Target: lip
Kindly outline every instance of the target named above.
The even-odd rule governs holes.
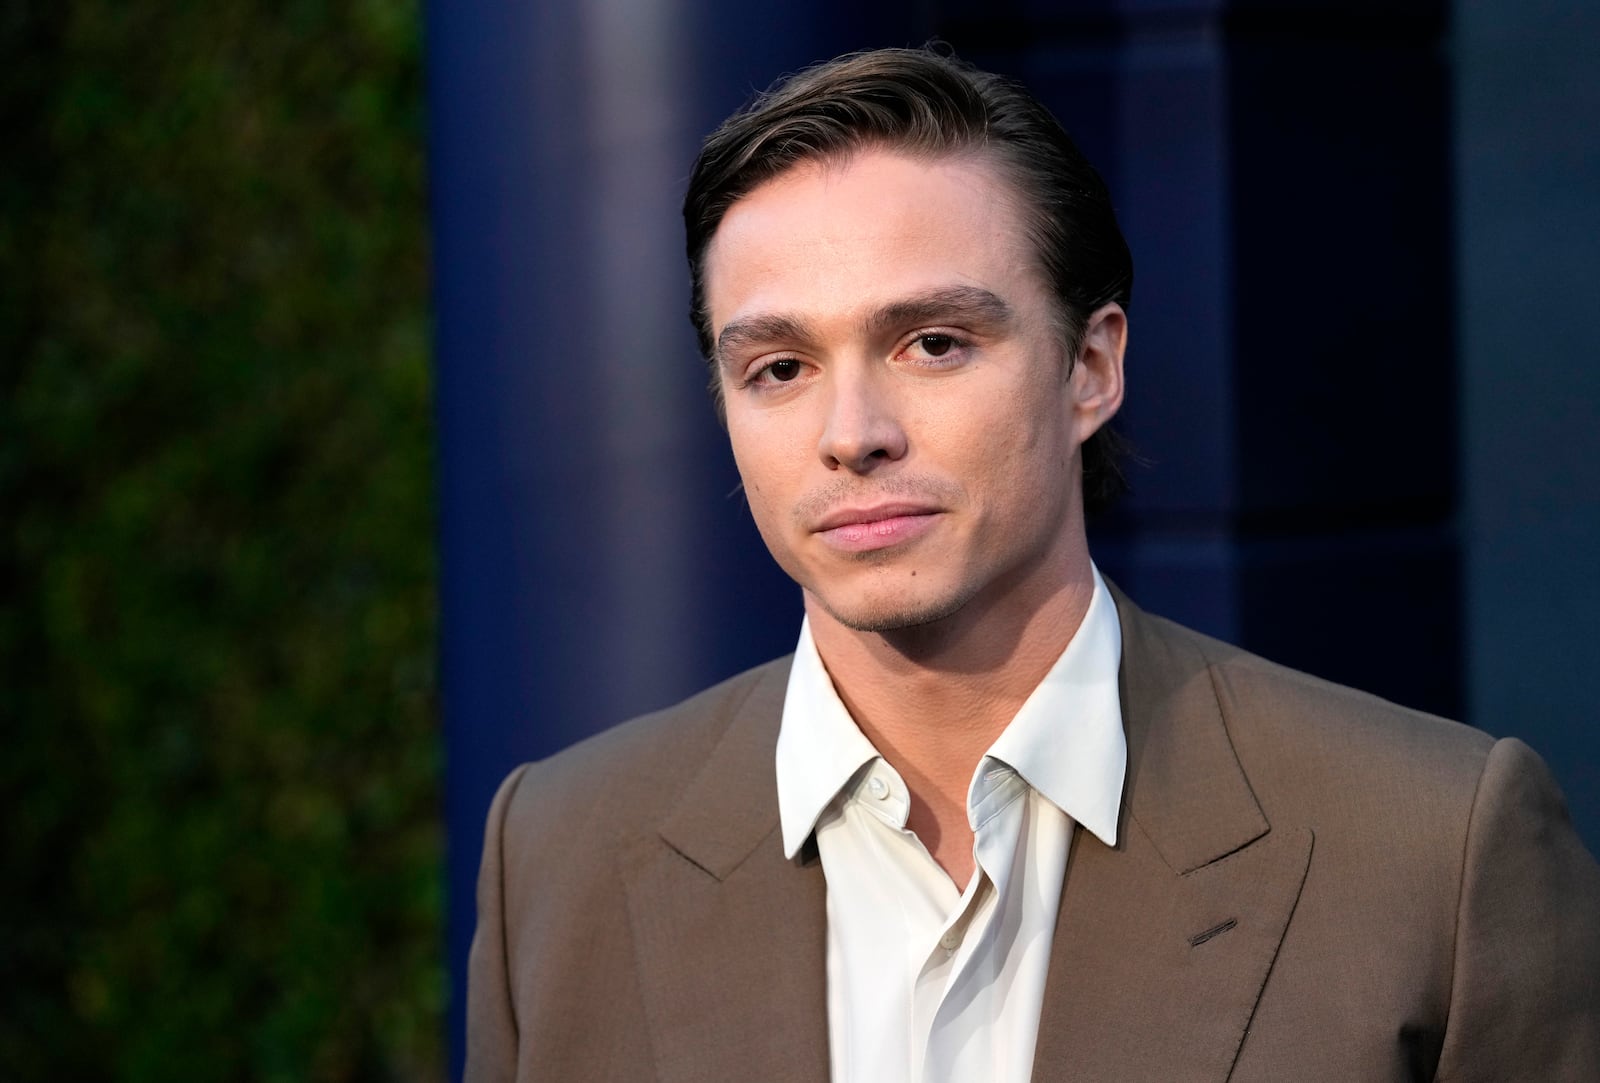
[[[829,513],[817,522],[812,531],[825,543],[835,549],[850,552],[861,552],[882,549],[905,543],[926,533],[941,513],[938,509],[922,505],[896,503],[863,508],[841,508]]]

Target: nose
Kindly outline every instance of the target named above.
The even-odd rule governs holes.
[[[892,393],[882,385],[882,379],[869,371],[850,370],[842,366],[833,373],[830,409],[819,443],[818,451],[823,463],[831,470],[843,469],[856,473],[867,473],[886,463],[904,458],[908,446],[906,433],[894,404]]]

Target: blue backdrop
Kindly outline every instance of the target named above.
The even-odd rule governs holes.
[[[1303,669],[1532,741],[1553,761],[1591,843],[1600,836],[1600,737],[1592,723],[1600,670],[1600,548],[1597,332],[1582,287],[1596,280],[1599,137],[1564,117],[1594,117],[1600,85],[1583,43],[1596,41],[1594,18],[1494,0],[1452,27],[1444,3],[961,0],[878,4],[607,0],[522,5],[465,0],[428,9],[440,454],[444,717],[448,742],[450,926],[456,1058],[481,824],[495,785],[511,767],[789,649],[798,626],[798,593],[772,565],[745,512],[689,329],[678,202],[700,136],[778,74],[849,49],[946,38],[967,58],[1022,78],[1053,107],[1110,181],[1137,263],[1125,428],[1150,464],[1133,474],[1135,497],[1094,533],[1096,559],[1145,606]]]

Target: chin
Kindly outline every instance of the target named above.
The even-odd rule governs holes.
[[[933,597],[852,598],[844,605],[834,604],[834,600],[817,596],[822,608],[837,622],[857,632],[887,633],[932,625],[952,616],[966,604],[968,598],[957,593]]]

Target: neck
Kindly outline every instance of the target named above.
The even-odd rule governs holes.
[[[966,791],[977,764],[1063,652],[1082,622],[1093,596],[1093,573],[1086,555],[1077,569],[1041,598],[1027,598],[1027,605],[973,603],[939,622],[885,632],[866,632],[848,628],[829,615],[808,593],[805,602],[814,640],[840,698],[862,731],[905,780],[913,795],[910,827],[959,886],[970,875],[972,834],[966,818]]]

